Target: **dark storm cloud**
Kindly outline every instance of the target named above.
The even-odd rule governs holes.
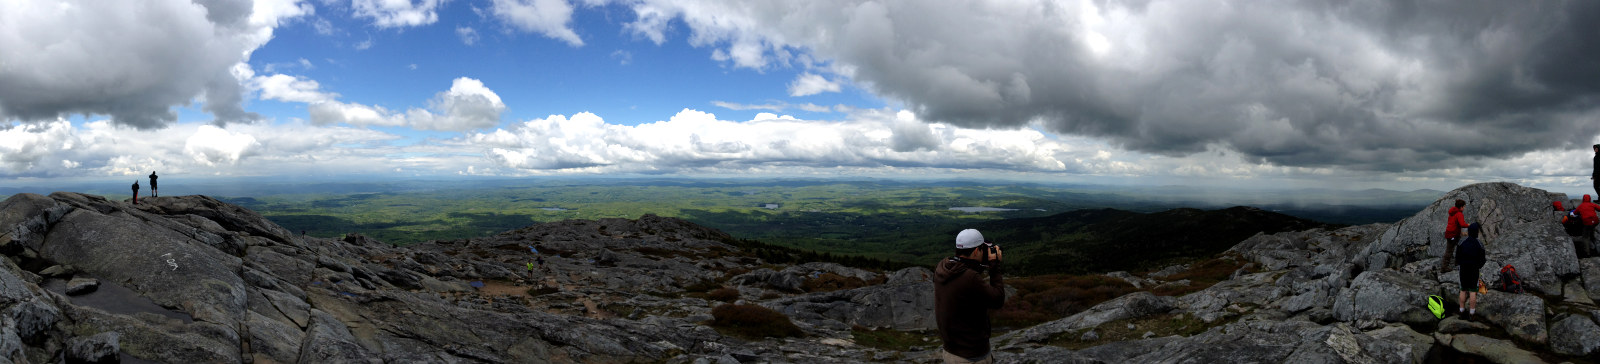
[[[1246,160],[1280,165],[1394,171],[1446,168],[1478,159],[1503,159],[1538,150],[1588,146],[1600,129],[1600,1],[1394,1],[972,1],[938,2],[888,0],[775,2],[766,6],[734,6],[712,1],[645,1],[635,30],[650,35],[662,14],[681,16],[698,38],[725,41],[736,65],[767,64],[738,57],[753,41],[773,58],[794,46],[835,62],[833,69],[881,96],[903,101],[922,118],[977,128],[1022,126],[1037,121],[1056,132],[1102,138],[1128,149],[1177,157],[1214,149],[1240,153]]]

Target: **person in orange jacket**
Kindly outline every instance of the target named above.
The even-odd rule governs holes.
[[[1452,267],[1453,252],[1455,251],[1461,236],[1461,230],[1467,228],[1468,224],[1465,221],[1462,209],[1466,204],[1465,200],[1457,199],[1455,202],[1455,206],[1448,210],[1447,224],[1447,228],[1444,234],[1447,245],[1442,257],[1439,268],[1440,273],[1448,272]]]

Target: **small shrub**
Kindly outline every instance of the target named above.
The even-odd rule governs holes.
[[[1017,288],[1016,296],[1008,298],[1006,304],[992,316],[998,327],[1023,327],[1058,319],[1078,313],[1105,301],[1138,291],[1130,284],[1120,279],[1101,275],[1058,275],[1049,275],[1008,279],[1006,283]]]
[[[751,272],[751,270],[743,267],[735,267],[726,271],[722,277],[722,280],[725,281],[734,277]]]
[[[739,299],[740,295],[739,290],[732,288],[722,288],[710,291],[707,295],[707,299],[715,301],[732,302]]]
[[[931,345],[932,341],[928,335],[889,329],[879,329],[875,330],[854,324],[851,330],[852,338],[859,345],[886,350],[899,351],[913,351],[919,346]]]
[[[1189,269],[1165,278],[1169,281],[1175,281],[1187,279],[1191,281],[1191,285],[1183,286],[1170,286],[1151,290],[1152,294],[1164,296],[1179,296],[1199,291],[1210,287],[1222,281],[1229,279],[1232,274],[1244,265],[1232,257],[1225,256],[1192,264]]]
[[[685,291],[693,293],[698,292],[707,292],[714,289],[721,288],[721,285],[714,281],[710,280],[700,280],[683,287]]]
[[[712,309],[713,319],[709,325],[725,334],[742,337],[749,339],[756,339],[768,337],[796,337],[803,336],[804,332],[787,317],[776,311],[757,305],[722,304]]]
[[[822,273],[816,277],[806,279],[802,284],[802,290],[809,292],[826,292],[858,288],[868,286],[867,282],[859,278],[842,276],[832,273]]]

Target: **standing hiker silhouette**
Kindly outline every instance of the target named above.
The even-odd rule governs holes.
[[[140,186],[137,180],[131,186],[133,197],[133,203],[138,205],[138,193]]]
[[[158,197],[158,193],[157,180],[158,177],[155,171],[153,171],[149,176],[150,185],[151,189],[151,197]]]

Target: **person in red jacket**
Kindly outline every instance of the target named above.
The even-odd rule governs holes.
[[[1576,210],[1581,218],[1585,227],[1583,236],[1587,239],[1593,239],[1597,224],[1600,224],[1600,215],[1596,215],[1600,210],[1600,204],[1591,203],[1591,196],[1586,194],[1583,197],[1582,203],[1579,204]]]
[[[1448,210],[1447,224],[1447,228],[1444,234],[1447,245],[1442,257],[1439,268],[1441,273],[1447,272],[1451,269],[1453,255],[1461,236],[1461,230],[1467,228],[1468,224],[1465,221],[1462,209],[1466,204],[1465,200],[1457,199],[1455,202],[1455,206]]]

